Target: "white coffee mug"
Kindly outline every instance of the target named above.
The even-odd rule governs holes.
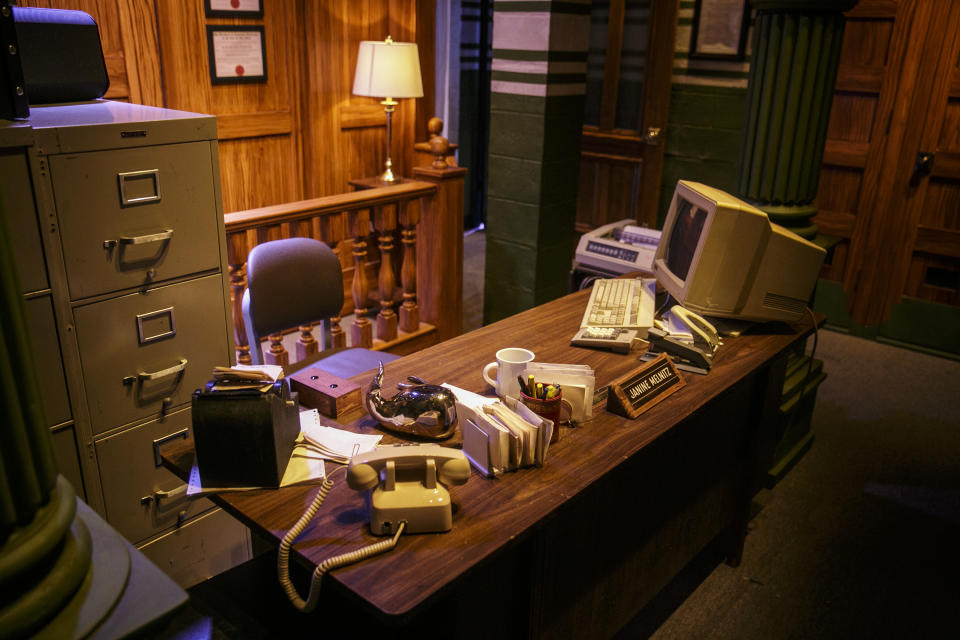
[[[503,348],[496,353],[496,361],[489,363],[483,368],[482,375],[485,381],[494,387],[500,397],[519,397],[520,389],[517,377],[522,375],[528,363],[534,360],[534,352],[521,348]],[[496,375],[495,381],[491,376]],[[491,372],[495,369],[495,373]]]

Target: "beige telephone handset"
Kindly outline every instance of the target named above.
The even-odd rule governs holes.
[[[716,328],[709,322],[697,313],[691,311],[680,305],[671,306],[670,312],[673,316],[690,330],[694,338],[695,343],[705,346],[711,354],[715,352],[721,343]]]
[[[462,451],[433,444],[382,445],[372,451],[352,456],[347,468],[347,484],[355,490],[367,491],[371,532],[377,535],[392,535],[392,537],[352,552],[322,561],[315,569],[307,599],[301,599],[289,577],[289,551],[293,543],[317,512],[333,486],[331,476],[326,478],[312,504],[281,541],[278,556],[278,574],[281,585],[294,606],[304,612],[312,612],[319,600],[320,582],[327,571],[391,550],[402,533],[420,533],[449,531],[452,525],[452,509],[449,492],[442,484],[463,484],[469,479],[471,471],[469,463]]]

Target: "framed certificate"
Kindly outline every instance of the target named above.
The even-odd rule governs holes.
[[[210,74],[212,84],[265,82],[267,78],[264,26],[206,25]]]
[[[692,24],[689,55],[689,59],[743,60],[745,56],[746,42],[750,13],[746,0],[696,0]]]
[[[241,17],[258,18],[263,17],[263,9],[262,0],[204,0],[205,11],[205,15],[209,17]]]

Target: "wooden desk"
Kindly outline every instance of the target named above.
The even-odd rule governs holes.
[[[750,507],[772,445],[768,434],[782,385],[786,350],[813,331],[809,322],[795,326],[777,325],[764,334],[728,339],[715,358],[714,369],[706,376],[684,373],[688,385],[633,421],[598,408],[592,421],[575,429],[564,428],[560,442],[551,447],[545,465],[485,480],[475,472],[468,483],[451,489],[456,508],[452,532],[403,537],[394,552],[334,571],[325,578],[324,588],[359,599],[382,621],[412,625],[441,611],[446,619],[473,620],[468,626],[458,621],[457,638],[470,629],[482,637],[498,631],[508,637],[599,637],[613,634],[715,537],[724,535],[731,563],[739,560]],[[598,385],[604,385],[638,366],[637,357],[571,347],[568,341],[577,330],[589,292],[583,290],[387,364],[385,390],[410,374],[479,392],[492,393],[481,378],[481,369],[502,346],[530,347],[540,362],[586,363],[595,369]],[[321,511],[295,547],[300,560],[312,566],[326,558],[364,546],[378,539],[369,534],[360,496],[339,480]],[[261,534],[277,539],[295,522],[317,492],[315,486],[217,495],[216,502]],[[165,463],[183,478],[193,460],[190,441],[165,448]],[[374,422],[365,415],[348,428],[372,431]]]

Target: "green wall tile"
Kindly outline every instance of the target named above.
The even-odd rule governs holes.
[[[557,114],[549,112],[545,120],[544,161],[573,160],[579,162],[581,150],[582,130],[582,119],[573,119],[567,114]]]
[[[491,154],[489,157],[487,198],[493,197],[517,201],[532,204],[536,204],[540,202],[541,195],[540,191],[542,175],[542,164],[538,162]]]
[[[494,237],[487,237],[485,272],[486,283],[511,283],[512,286],[533,290],[536,275],[538,256],[537,251],[527,246]]]
[[[513,286],[508,283],[493,283],[488,280],[485,284],[484,313],[483,320],[484,324],[489,324],[536,306],[534,293],[530,290]]]
[[[566,295],[569,287],[569,269],[563,272],[564,279],[552,282],[536,290],[534,297],[534,305],[542,304]]]
[[[541,247],[555,246],[564,243],[575,245],[579,237],[575,229],[575,218],[577,205],[575,201],[567,201],[548,205],[542,205],[539,210],[539,216],[537,222],[538,231],[536,241],[537,245]]]
[[[542,291],[557,291],[558,285],[560,293],[566,293],[569,272],[572,266],[575,244],[570,242],[562,241],[556,244],[538,247],[538,260],[535,287],[538,294]]]
[[[736,183],[737,175],[736,157],[732,162],[721,162],[714,160],[702,160],[692,157],[665,156],[661,184],[658,214],[658,226],[662,226],[663,220],[665,216],[678,180],[691,180],[712,186],[733,194]]]
[[[540,202],[545,205],[568,202],[576,203],[580,175],[579,156],[571,160],[550,161],[546,159],[542,166],[540,190]]]
[[[746,90],[728,87],[706,87],[674,84],[671,90],[671,97],[668,126],[676,123],[707,124],[716,128],[741,129],[743,125],[744,110],[746,102]]]
[[[568,96],[551,96],[547,97],[544,106],[547,117],[553,119],[561,119],[570,122],[582,123],[583,114],[585,105],[585,95],[570,95]]]
[[[701,126],[677,125],[672,128],[665,145],[665,154],[672,156],[688,156],[692,155],[697,158],[736,163],[738,159],[742,132],[738,129],[720,129]]]
[[[544,116],[540,114],[516,113],[500,111],[492,111],[490,115],[490,130],[489,153],[493,155],[504,156],[540,161],[544,158],[545,135],[546,129]]]
[[[538,219],[541,209],[538,205],[524,203],[492,197],[488,197],[487,204],[487,227],[486,234],[487,238],[507,239],[532,248],[538,245],[541,231]]]
[[[495,111],[515,112],[545,115],[546,111],[546,98],[541,96],[530,96],[495,92],[491,92],[490,101],[491,114]]]

